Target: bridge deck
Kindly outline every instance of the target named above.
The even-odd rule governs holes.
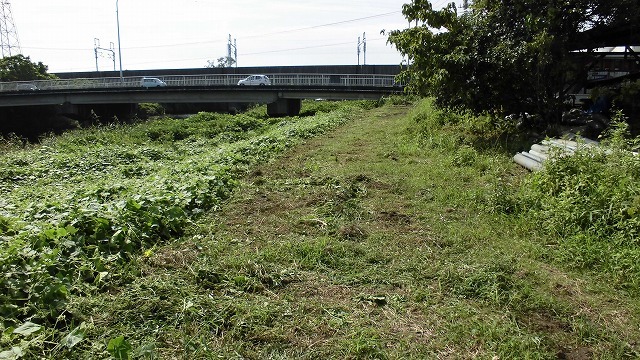
[[[177,75],[160,77],[168,86],[157,88],[144,88],[140,86],[141,77],[111,78],[58,79],[26,82],[8,82],[0,83],[0,107],[75,104],[117,104],[155,102],[160,103],[205,103],[228,102],[272,103],[280,99],[311,99],[320,98],[332,100],[367,99],[377,99],[385,95],[403,92],[403,86],[396,82],[393,75],[308,74],[307,74],[280,74],[270,77],[272,85],[262,86],[241,86],[235,85],[247,75],[207,75],[189,76]]]
[[[403,87],[374,87],[306,86],[200,86],[193,87],[132,88],[78,89],[29,91],[0,93],[0,107],[17,106],[60,105],[67,103],[74,104],[114,104],[137,103],[206,103],[227,102],[250,103],[272,103],[280,99],[316,99],[320,98],[330,100],[375,100],[385,95],[403,92]]]

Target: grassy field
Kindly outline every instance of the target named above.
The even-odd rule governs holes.
[[[16,294],[4,297],[3,317],[2,358],[23,358],[274,359],[592,359],[630,359],[640,357],[640,305],[637,292],[622,284],[614,271],[600,271],[572,265],[559,245],[563,239],[522,210],[511,210],[513,194],[533,176],[512,162],[512,142],[483,140],[448,130],[446,124],[426,126],[423,120],[433,112],[428,99],[414,103],[391,101],[377,108],[367,104],[307,103],[303,119],[268,120],[254,112],[235,118],[160,120],[145,125],[101,130],[25,150],[7,150],[4,156],[0,226],[3,244],[2,271],[15,274],[15,266],[41,266],[41,275],[13,276],[26,284],[4,281],[3,288]],[[40,289],[28,282],[55,281],[44,300],[29,293]],[[25,243],[38,243],[32,250],[50,254],[37,256],[25,252]],[[37,187],[24,185],[29,178],[37,182]]]

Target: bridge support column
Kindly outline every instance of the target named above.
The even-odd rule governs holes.
[[[267,114],[271,117],[294,116],[299,115],[301,108],[301,104],[302,100],[298,99],[279,99],[275,102],[267,105]]]

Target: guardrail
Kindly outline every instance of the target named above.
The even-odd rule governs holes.
[[[141,87],[142,76],[130,77],[59,79],[15,82],[0,82],[0,92],[48,90],[71,90],[94,89],[129,88]],[[330,74],[275,74],[266,76],[270,78],[272,86],[284,85],[305,86],[350,86],[383,87],[403,86],[398,83],[393,75]],[[251,75],[244,75],[179,75],[159,76],[155,77],[164,81],[168,86],[179,87],[202,86],[228,86],[237,85],[238,81]]]

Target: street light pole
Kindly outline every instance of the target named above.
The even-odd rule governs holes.
[[[120,0],[116,0],[116,7],[117,25],[118,45],[119,61],[120,71],[119,71],[121,82],[123,82],[122,62],[121,55],[120,33],[119,19],[118,2]]]

